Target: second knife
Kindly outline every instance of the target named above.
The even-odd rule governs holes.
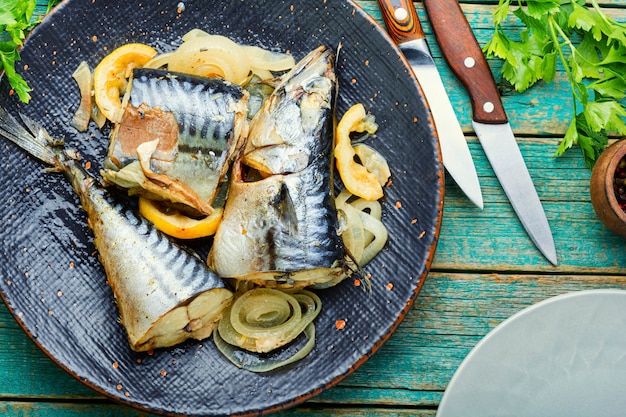
[[[429,49],[414,5],[412,0],[378,0],[388,32],[406,58],[420,84],[432,113],[436,129],[438,133],[443,162],[445,168],[461,189],[476,206],[483,208],[483,200],[478,178],[471,154],[459,123]]]
[[[430,20],[432,29],[438,42],[443,55],[452,71],[466,88],[472,105],[473,115],[472,124],[485,153],[505,193],[528,235],[543,255],[555,266],[558,262],[554,240],[546,215],[510,125],[490,68],[479,44],[457,0],[424,0],[424,6]]]

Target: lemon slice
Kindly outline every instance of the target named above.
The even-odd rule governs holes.
[[[378,178],[363,165],[355,162],[354,158],[356,153],[351,143],[350,132],[367,132],[371,134],[375,133],[378,127],[372,117],[367,116],[364,108],[362,104],[358,103],[349,108],[340,120],[336,129],[336,141],[334,152],[336,166],[344,186],[353,194],[368,200],[377,200],[383,197],[383,190]]]
[[[132,43],[123,45],[104,57],[94,70],[94,95],[95,101],[101,112],[108,119],[114,122],[119,122],[121,115],[121,109],[122,105],[120,97],[124,94],[130,77],[134,68],[141,67],[156,55],[157,51],[150,46],[138,43]]]
[[[181,239],[195,239],[212,235],[216,232],[222,218],[223,208],[218,208],[210,215],[201,219],[194,219],[174,211],[170,213],[166,213],[160,210],[158,206],[150,199],[143,197],[139,197],[139,213],[146,219],[152,222],[157,229],[170,236]]]

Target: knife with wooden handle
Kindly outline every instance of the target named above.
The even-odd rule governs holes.
[[[469,24],[457,0],[423,0],[432,28],[443,54],[451,69],[468,91],[473,111],[473,126],[488,159],[502,187],[524,228],[541,253],[553,264],[557,265],[557,256],[553,238],[545,213],[511,128],[492,74],[490,68]]]
[[[477,173],[466,140],[459,123],[429,49],[414,5],[412,0],[378,0],[385,23],[391,37],[405,56],[420,84],[430,108],[438,135],[444,166],[460,188],[474,204],[482,209],[483,205],[483,200]]]

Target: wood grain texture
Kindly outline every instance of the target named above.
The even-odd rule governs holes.
[[[551,85],[541,83],[522,94],[511,92],[501,83],[500,88],[505,108],[552,228],[559,257],[559,266],[553,267],[540,255],[528,238],[507,201],[471,128],[471,111],[467,95],[444,61],[421,3],[417,7],[425,34],[467,137],[482,186],[485,208],[481,211],[474,207],[451,181],[447,180],[443,222],[438,247],[431,271],[415,304],[397,331],[375,356],[340,384],[302,406],[277,414],[285,416],[433,416],[448,382],[466,355],[495,326],[522,309],[552,296],[573,291],[601,288],[626,288],[626,257],[623,240],[611,234],[596,218],[589,197],[589,172],[576,148],[557,159],[551,157],[571,118],[569,85],[562,71]],[[150,415],[109,401],[72,378],[46,357],[18,326],[4,305],[0,307],[0,415],[14,416],[61,417],[89,416],[102,417],[145,417]],[[489,38],[495,1],[474,0],[463,3],[462,8],[482,46]],[[622,0],[604,1],[610,14],[620,21],[626,21],[626,9]],[[376,0],[359,0],[357,4],[383,24]],[[499,62],[488,61],[498,82]]]
[[[437,22],[431,26],[445,59],[452,71],[465,87],[469,94],[472,107],[473,118],[476,122],[502,124],[508,122],[493,75],[484,54],[462,9],[456,0],[428,0],[423,3],[431,22]]]
[[[383,19],[388,32],[392,39],[398,44],[419,39],[424,39],[425,36],[414,5],[411,0],[379,0],[380,10]]]

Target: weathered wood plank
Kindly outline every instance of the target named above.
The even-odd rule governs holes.
[[[399,406],[436,405],[447,383],[462,360],[476,343],[490,330],[508,317],[531,304],[560,293],[595,288],[626,288],[626,276],[479,274],[433,272],[429,276],[416,304],[398,330],[373,358],[336,388],[315,399],[311,403],[369,405],[383,404]],[[46,371],[49,360],[41,353],[10,349],[14,342],[26,336],[6,331],[4,326],[1,335],[6,342],[0,350],[0,363],[10,363],[9,357],[14,357],[12,369],[6,370],[14,375],[11,385],[7,383],[5,374],[0,382],[0,389],[5,396],[28,398],[101,398],[82,389],[75,391],[72,378],[62,373],[55,375]],[[16,383],[20,379],[31,379],[35,383]],[[8,316],[3,306],[0,316]],[[54,375],[54,384],[46,384]],[[41,380],[45,370],[46,378]]]
[[[61,417],[147,417],[151,415],[129,408],[121,408],[110,404],[58,403],[16,402],[0,402],[0,414],[4,416]],[[330,415],[340,417],[344,416],[389,417],[425,417],[434,416],[436,412],[434,409],[401,409],[367,408],[363,409],[355,408],[330,408],[302,407],[278,414],[286,416],[301,417],[305,416],[314,417],[328,416]]]
[[[559,71],[554,81],[549,84],[540,82],[524,93],[512,92],[504,80],[501,88],[502,100],[514,132],[526,135],[550,135],[560,137],[565,133],[573,114],[570,85],[560,63]],[[416,2],[419,16],[436,64],[444,80],[448,94],[464,131],[471,134],[471,106],[464,88],[451,72],[442,56],[439,46],[432,32],[431,26],[421,2]],[[473,4],[462,3],[462,7],[480,45],[485,45],[493,34],[493,23],[492,14],[495,9],[495,5]],[[384,28],[377,1],[369,0],[358,0],[357,3]],[[612,8],[605,11],[619,22],[626,22],[626,8]],[[501,61],[492,58],[489,62],[496,81],[502,84],[503,80],[500,75]],[[510,18],[503,27],[512,31],[522,28],[516,19]]]
[[[470,140],[470,149],[473,154],[481,182],[486,207],[482,211],[472,206],[470,202],[463,198],[456,186],[448,181],[440,240],[433,265],[433,270],[499,270],[554,271],[583,273],[587,272],[624,273],[626,269],[626,258],[623,251],[624,240],[612,234],[601,224],[594,211],[589,198],[589,181],[591,173],[585,166],[578,152],[572,151],[559,158],[552,158],[554,141],[539,139],[525,138],[520,143],[520,148],[544,206],[554,237],[560,263],[558,267],[551,266],[541,255],[527,236],[494,176],[477,140]]]

